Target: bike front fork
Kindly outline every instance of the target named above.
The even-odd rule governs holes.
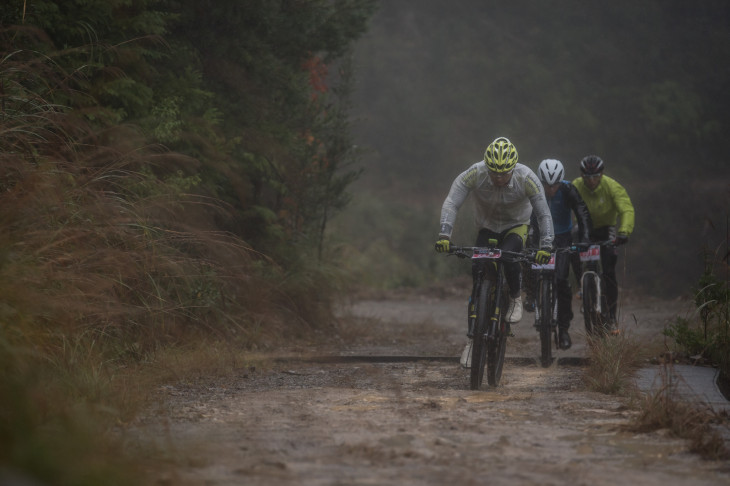
[[[473,338],[475,322],[476,320],[476,312],[474,300],[474,296],[470,296],[468,300],[468,307],[467,311],[468,325],[467,335],[469,338]]]

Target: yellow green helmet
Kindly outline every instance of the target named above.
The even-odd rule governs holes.
[[[487,148],[484,155],[484,160],[489,170],[498,173],[504,173],[513,170],[518,160],[518,154],[514,145],[506,137],[499,137],[492,142]]]

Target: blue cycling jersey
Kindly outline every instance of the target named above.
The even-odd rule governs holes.
[[[572,227],[572,210],[566,196],[566,191],[558,190],[552,198],[546,197],[552,217],[555,235],[571,232]],[[567,185],[571,183],[566,180],[561,180],[561,184]]]
[[[547,205],[551,215],[555,235],[566,235],[570,236],[573,225],[571,212],[575,215],[578,231],[575,237],[577,242],[584,242],[589,241],[589,231],[592,227],[591,218],[585,203],[574,185],[570,182],[566,180],[561,180],[559,186],[553,197],[546,196]],[[539,237],[536,226],[536,222],[533,215],[531,222],[537,237]]]

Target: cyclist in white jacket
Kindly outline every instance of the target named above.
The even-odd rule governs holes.
[[[549,261],[554,235],[551,214],[546,201],[544,189],[534,172],[527,166],[517,163],[518,155],[515,147],[507,138],[499,137],[486,148],[484,160],[474,164],[455,179],[442,207],[438,240],[435,246],[437,252],[449,252],[450,239],[458,211],[468,195],[472,193],[475,206],[475,221],[479,230],[475,246],[485,246],[489,239],[497,239],[500,248],[510,251],[521,251],[524,247],[531,214],[535,213],[540,230],[540,248],[536,261],[545,263]],[[510,303],[506,316],[507,322],[519,322],[522,316],[522,308],[520,280],[520,263],[505,263],[505,276],[509,287]],[[470,354],[470,342],[463,356]]]

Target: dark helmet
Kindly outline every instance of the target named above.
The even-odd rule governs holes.
[[[582,175],[593,175],[602,173],[604,169],[604,164],[603,160],[599,157],[595,155],[590,155],[583,158],[580,163],[580,167]]]

